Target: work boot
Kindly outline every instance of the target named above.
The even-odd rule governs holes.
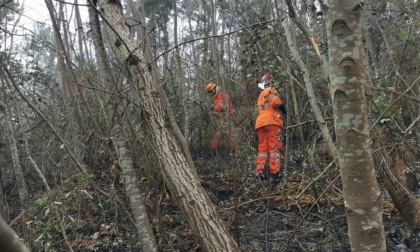
[[[261,180],[266,180],[266,177],[264,172],[256,172],[256,177]]]
[[[269,175],[269,179],[272,184],[277,184],[281,182],[282,180],[282,174],[279,172],[275,174],[270,173]]]

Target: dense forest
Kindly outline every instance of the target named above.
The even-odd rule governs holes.
[[[306,0],[92,0],[36,1],[43,9],[43,16],[38,16],[25,1],[0,0],[0,251],[368,251],[420,251],[420,69],[420,3],[416,0]],[[261,77],[267,73],[274,76],[276,87],[287,110],[282,131],[281,182],[274,184],[255,175],[258,140],[255,124]],[[205,89],[210,81],[229,95],[236,114],[223,123],[212,111],[214,99]],[[216,149],[211,147],[221,122],[225,133]]]

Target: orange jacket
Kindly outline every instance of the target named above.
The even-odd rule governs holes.
[[[269,125],[276,125],[283,128],[283,117],[281,112],[279,108],[283,103],[277,90],[272,87],[268,87],[261,92],[257,101],[258,115],[256,122],[255,129],[259,129],[260,128]]]
[[[214,109],[213,114],[214,115],[218,117],[220,117],[223,112],[225,112],[225,109],[223,99],[225,96],[226,100],[226,104],[229,108],[230,113],[230,117],[233,118],[234,116],[234,109],[229,95],[227,92],[223,92],[223,94],[219,91],[218,91],[215,96],[214,104],[213,109]]]

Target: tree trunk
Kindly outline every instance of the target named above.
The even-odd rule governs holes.
[[[1,251],[8,252],[29,252],[29,251],[24,244],[20,241],[18,236],[17,235],[7,224],[1,216],[0,218],[0,245]]]
[[[8,207],[4,191],[3,187],[2,176],[2,171],[0,168],[0,216],[6,219],[8,218]]]
[[[177,15],[176,0],[173,0],[174,16],[176,17],[174,23],[174,41],[176,49],[177,75],[180,88],[183,99],[184,121],[184,134],[182,134],[181,130],[176,122],[173,111],[170,105],[166,96],[161,98],[166,100],[167,109],[169,118],[175,134],[180,142],[185,156],[190,167],[192,167],[195,174],[198,178],[188,145],[188,143],[186,140],[189,136],[190,119],[189,110],[189,88],[185,86],[187,82],[182,64],[180,52],[178,45],[177,28],[178,30],[177,21]],[[163,89],[159,93],[164,94]]]
[[[320,54],[318,56],[322,64],[322,68],[324,76],[323,76],[330,86],[328,63],[328,52],[326,49],[327,46],[325,32],[321,32],[325,29],[323,28],[324,22],[319,21],[317,10],[315,6],[315,0],[309,0],[308,3],[309,13],[308,18],[309,16],[309,21],[312,25],[313,34],[314,38],[312,46],[315,52],[317,52]],[[322,8],[322,5],[319,7]],[[310,41],[312,40],[307,39]]]
[[[24,211],[29,202],[29,196],[28,189],[25,182],[23,170],[21,165],[19,156],[17,140],[16,139],[16,135],[12,121],[12,115],[11,111],[10,104],[7,104],[5,114],[9,116],[6,120],[6,126],[9,143],[12,159],[13,169],[16,180],[18,190],[19,198],[21,202],[21,207],[22,211]],[[4,100],[8,99],[7,98],[5,93],[3,93]],[[3,76],[3,80],[5,80],[5,76]],[[4,92],[7,89],[3,88]]]
[[[285,30],[286,38],[292,55],[294,59],[303,73],[303,76],[307,93],[313,114],[316,120],[321,131],[322,136],[328,148],[331,155],[332,155],[334,159],[337,155],[337,149],[333,142],[326,122],[323,117],[320,109],[316,101],[316,97],[310,77],[308,68],[307,68],[299,54],[298,50],[292,36],[289,20],[285,19],[282,23]],[[285,7],[283,3],[283,8]]]
[[[420,219],[420,201],[407,188],[403,184],[398,178],[395,172],[392,171],[389,167],[385,167],[384,180],[385,186],[391,197],[393,202],[403,218],[409,225],[413,231],[419,230],[420,224],[419,226]]]
[[[392,149],[388,151],[383,147],[388,145],[391,140],[384,132],[382,128],[378,126],[375,129],[374,134],[375,138],[374,141],[378,149],[375,153],[374,157],[376,157],[377,163],[381,162],[381,167],[383,172],[382,175],[384,179],[384,184],[396,208],[397,208],[401,215],[414,232],[420,228],[420,201],[412,192],[411,190],[416,188],[409,188],[411,183],[407,184],[405,179],[406,173],[405,161],[411,161],[410,153],[402,153],[402,158],[399,154],[395,163],[391,160],[393,150]],[[415,178],[415,173],[410,176]]]
[[[0,217],[7,218],[8,212],[8,207],[6,199],[4,192],[2,176],[2,168],[0,168],[0,207]],[[5,113],[6,108],[4,103],[0,101],[0,111],[3,113]]]
[[[43,113],[35,107],[33,103],[29,100],[19,88],[17,84],[14,80],[11,74],[7,69],[3,61],[0,60],[0,74],[5,75],[3,76],[7,75],[16,91],[17,91],[19,95],[38,116],[42,118],[42,120],[46,123],[48,127],[54,135],[60,142],[63,145],[61,145],[64,150],[69,156],[79,170],[85,173],[86,173],[86,171],[78,160],[75,155],[70,149],[67,145],[63,138],[53,126],[51,123]]]
[[[69,146],[73,146],[72,151],[80,160],[80,149],[76,133],[76,128],[82,132],[86,130],[85,124],[83,123],[81,110],[78,101],[77,96],[74,92],[73,85],[77,82],[72,80],[69,69],[71,65],[70,60],[66,60],[67,55],[64,53],[67,51],[57,49],[57,62],[59,78],[62,87],[64,103],[63,104],[66,110],[67,115],[74,118],[76,120],[69,120],[69,128],[73,128],[73,130],[69,130],[69,136],[71,139]],[[58,16],[54,16],[58,14],[51,3],[49,6],[50,1],[44,0],[49,10],[50,17],[54,27],[55,44],[56,48],[65,48],[60,44],[64,44],[60,35],[60,24],[62,24],[63,30],[63,36],[65,37],[65,41],[66,48],[69,48],[68,35],[68,31],[63,10],[65,4],[60,2],[59,7]]]
[[[27,155],[27,157],[34,168],[36,170],[37,174],[41,179],[47,191],[51,191],[50,187],[44,175],[39,167],[36,163],[31,154],[26,133],[23,133],[24,142],[25,144],[25,148]]]
[[[132,23],[130,23],[133,36],[137,41],[140,41],[142,37],[144,34],[144,28],[146,24],[145,19],[141,17],[143,16],[141,14],[141,10],[144,9],[144,5],[143,1],[138,1],[134,2],[133,0],[127,0],[127,10],[134,20],[127,20],[127,21]]]
[[[333,95],[333,108],[338,146],[339,162],[343,186],[343,193],[347,218],[350,243],[352,251],[386,251],[386,244],[382,216],[381,195],[376,177],[371,148],[371,139],[368,125],[363,75],[364,49],[362,41],[361,16],[362,4],[357,0],[344,0],[336,1],[330,0],[326,2],[327,10],[326,17],[327,35],[329,47],[329,61]]]
[[[197,237],[203,250],[208,251],[237,251],[239,250],[232,237],[220,219],[211,202],[191,168],[176,143],[175,138],[167,128],[164,118],[164,114],[158,92],[157,86],[161,84],[157,82],[157,76],[154,76],[153,65],[149,64],[144,60],[144,56],[137,50],[137,46],[130,36],[129,30],[125,23],[122,5],[103,0],[99,0],[98,2],[102,15],[108,22],[119,36],[113,36],[114,42],[118,40],[122,43],[116,46],[115,50],[120,61],[125,64],[131,75],[133,88],[135,88],[139,97],[139,106],[142,108],[141,115],[144,120],[145,129],[146,133],[152,144],[152,148],[159,160],[159,165],[164,178],[170,189],[172,196],[174,197],[191,227],[194,233]]]
[[[133,216],[135,221],[135,225],[143,250],[147,252],[153,252],[158,250],[157,243],[152,230],[147,213],[142,194],[138,187],[139,183],[134,170],[132,157],[129,154],[127,149],[122,127],[120,125],[120,118],[117,118],[118,121],[115,126],[113,140],[118,157],[118,161],[122,171],[121,175],[125,183],[126,193],[129,199]],[[91,24],[92,36],[94,42],[99,71],[101,72],[100,77],[105,87],[110,88],[113,86],[117,86],[116,81],[111,73],[111,69],[108,61],[101,34],[97,14],[93,8],[89,8],[89,15]]]
[[[136,226],[137,232],[139,236],[143,251],[148,252],[153,252],[158,251],[157,244],[150,223],[142,194],[138,187],[139,183],[133,167],[133,161],[126,147],[125,141],[121,140],[124,136],[121,126],[117,124],[115,127],[115,137],[113,140],[118,157],[118,161],[122,171],[121,175],[124,181],[126,192],[128,196]]]
[[[83,32],[83,26],[82,19],[80,13],[79,7],[78,0],[74,0],[75,15],[76,19],[75,21],[77,30],[79,55],[78,60],[82,66],[83,66],[85,62],[85,58],[89,63],[90,61],[88,47],[86,43],[87,39],[85,35],[86,33]],[[83,48],[84,47],[87,49],[83,50]]]

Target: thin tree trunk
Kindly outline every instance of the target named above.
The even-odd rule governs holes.
[[[71,35],[71,34],[68,29],[68,21],[66,15],[65,17],[65,13],[67,13],[67,9],[65,12],[63,8],[67,8],[67,7],[64,2],[59,2],[59,12],[58,10],[59,16],[53,21],[57,22],[58,27],[62,26],[63,31],[62,29],[63,32],[61,33],[64,38],[65,39],[61,39],[65,48],[66,49],[61,51],[69,52],[71,51],[70,40],[69,36]],[[67,55],[64,57],[70,57],[69,60],[65,60],[68,62],[72,62],[72,57],[71,55]],[[59,48],[61,47],[60,43],[59,41],[57,47]]]
[[[8,218],[8,206],[5,195],[3,186],[2,177],[2,171],[0,167],[0,205],[0,216],[7,220]],[[1,107],[1,103],[0,105]]]
[[[286,38],[292,55],[294,59],[303,73],[303,77],[305,81],[305,85],[310,104],[315,118],[321,131],[322,136],[329,150],[334,159],[337,155],[337,149],[333,142],[326,122],[323,117],[320,109],[316,102],[316,98],[312,83],[311,79],[310,81],[309,71],[300,56],[295,43],[293,40],[292,34],[290,28],[290,24],[288,19],[285,19],[282,23],[285,30]]]
[[[83,31],[83,25],[80,13],[79,7],[78,0],[74,0],[75,16],[76,17],[75,24],[76,22],[77,36],[78,42],[79,56],[78,60],[83,67],[85,60],[85,56],[89,61],[89,56],[87,48],[87,46],[85,51],[83,50],[84,46],[84,42],[86,42],[85,34]]]
[[[386,251],[386,244],[382,216],[382,204],[381,195],[376,177],[371,148],[371,140],[369,132],[363,76],[364,72],[364,49],[362,41],[361,17],[362,5],[359,0],[342,0],[338,1],[330,0],[326,2],[327,8],[326,16],[327,35],[329,47],[330,71],[333,89],[333,107],[338,147],[338,156],[343,186],[343,193],[348,224],[350,244],[352,251]]]
[[[328,83],[329,87],[330,94],[331,96],[331,83],[329,79],[328,55],[328,51],[326,49],[327,45],[326,40],[325,33],[323,28],[324,22],[318,20],[318,15],[317,10],[315,6],[315,0],[308,0],[309,14],[309,23],[312,24],[313,34],[314,39],[313,41],[313,45],[311,44],[315,52],[319,52],[318,56],[320,61],[321,61],[324,78]],[[322,5],[319,7],[322,8]],[[321,8],[321,12],[323,11]]]
[[[66,63],[65,57],[63,52],[58,51],[57,56],[57,62],[59,78],[62,86],[64,106],[68,117],[74,118],[74,120],[69,120],[69,128],[75,129],[76,127],[81,132],[85,132],[85,125],[82,120],[82,115],[76,95],[74,93],[74,88],[72,84],[71,76],[69,76],[69,72]],[[55,41],[56,48],[61,48],[60,43],[61,39],[60,34],[60,26],[56,23],[56,19],[60,20],[64,23],[65,19],[63,9],[64,8],[63,3],[60,3],[59,16],[55,18],[56,10],[50,10],[50,16],[52,21],[55,26],[56,30],[54,31]],[[77,138],[75,130],[70,131],[70,135],[71,143],[73,143],[68,145],[72,147],[72,151],[78,158],[80,151],[79,144],[77,144]],[[67,34],[65,29],[64,34],[67,39]],[[63,24],[63,29],[65,28],[65,24]],[[47,0],[45,0],[47,5],[48,6]]]
[[[23,170],[21,165],[19,156],[17,140],[16,139],[16,135],[14,127],[12,123],[12,114],[10,104],[4,105],[5,109],[3,112],[9,117],[5,120],[6,124],[7,133],[9,141],[10,150],[12,158],[13,169],[16,180],[20,202],[21,202],[21,210],[24,211],[27,206],[29,202],[29,196],[28,189],[24,177]],[[3,84],[3,93],[2,95],[5,101],[7,98],[5,92],[6,88],[5,87],[6,76],[1,76]]]
[[[186,158],[189,165],[194,173],[198,177],[186,139],[189,135],[188,130],[184,131],[184,135],[176,121],[173,111],[162,85],[158,85],[157,89],[164,106],[168,113],[167,114],[170,123],[174,131],[176,137],[182,147],[183,152]],[[178,79],[181,89],[181,93],[184,93],[184,89],[185,75],[184,71],[182,67],[180,54],[178,46],[176,46],[176,54],[178,69],[177,68]],[[185,91],[183,104],[184,110],[184,117],[185,119],[184,124],[189,127],[188,103],[186,100],[185,96],[188,97],[188,93],[189,92]],[[142,43],[147,48],[144,50],[145,54],[144,56],[148,61],[152,61],[152,55],[151,51],[146,44],[150,44],[148,40],[147,40]],[[142,20],[144,20],[144,13],[136,9],[131,10],[134,14]],[[176,45],[178,44],[176,32],[175,32],[174,39]],[[174,32],[176,30],[177,22],[175,18],[175,25]],[[174,6],[177,3],[173,2]],[[175,11],[175,17],[176,15],[176,9]]]
[[[144,9],[144,5],[143,0],[139,1],[138,0],[135,4],[133,0],[127,0],[127,4],[128,8],[127,9],[130,13],[134,19],[133,26],[131,29],[133,30],[133,37],[139,42],[144,34],[144,30],[143,26],[145,26],[145,19],[141,17],[143,16],[141,14],[141,10]]]
[[[2,217],[7,220],[8,218],[8,206],[4,192],[2,176],[3,170],[2,172],[2,168],[0,168],[0,205],[1,203],[0,210],[0,217]],[[4,103],[0,101],[0,111],[3,113],[5,113],[6,107]]]
[[[183,99],[184,121],[184,135],[181,131],[175,120],[173,111],[170,106],[169,102],[166,103],[168,111],[168,116],[176,134],[182,146],[183,151],[189,164],[189,166],[193,168],[193,171],[198,178],[192,158],[189,149],[187,140],[189,136],[190,119],[189,110],[189,89],[185,86],[186,82],[185,73],[183,68],[182,63],[180,52],[178,45],[177,29],[178,29],[177,23],[177,19],[176,0],[173,0],[174,16],[175,16],[174,27],[174,41],[176,49],[176,55],[177,69],[178,81]],[[167,101],[166,96],[161,98]],[[163,94],[163,90],[159,93]]]
[[[177,139],[181,144],[182,149],[189,166],[196,177],[199,178],[189,149],[188,144],[177,123],[174,114],[167,97],[162,87],[160,85],[158,88],[159,95],[160,93],[160,98],[162,102],[168,113],[167,114],[169,120],[174,131],[174,133],[177,138]]]
[[[22,91],[21,91],[9,72],[3,62],[3,61],[0,60],[0,75],[7,75],[16,91],[20,94],[19,95],[28,105],[38,116],[40,116],[50,129],[51,131],[54,135],[59,140],[62,145],[63,146],[61,146],[71,159],[80,171],[86,173],[86,171],[80,163],[73,152],[69,148],[64,140],[44,114],[34,106],[34,104],[27,98],[25,96]]]
[[[115,137],[113,140],[118,157],[118,161],[121,169],[122,170],[121,175],[124,181],[125,187],[130,203],[140,241],[141,242],[143,251],[148,252],[154,252],[158,251],[156,239],[155,238],[150,223],[142,194],[139,188],[138,189],[139,182],[135,172],[132,159],[126,146],[126,142],[120,139],[124,139],[123,131],[118,122],[114,129]]]
[[[158,93],[157,86],[161,84],[157,82],[157,76],[154,75],[153,65],[145,62],[144,57],[137,49],[136,51],[137,46],[130,36],[129,29],[125,24],[123,14],[123,9],[120,4],[110,3],[105,0],[98,1],[102,15],[119,35],[118,39],[114,34],[114,40],[121,39],[121,45],[116,48],[117,55],[121,63],[125,64],[133,79],[133,84],[137,91],[139,104],[142,109],[141,115],[144,120],[146,135],[152,143],[151,147],[155,153],[158,159],[162,174],[173,196],[179,205],[194,234],[196,235],[204,251],[237,251],[239,250],[232,237],[220,219],[206,192],[205,192],[197,178],[192,171],[177,144],[175,138],[165,125],[164,113]]]
[[[220,72],[221,69],[220,64],[220,56],[218,52],[218,42],[219,38],[217,37],[216,12],[216,6],[215,1],[217,0],[210,0],[210,8],[211,26],[212,36],[214,36],[215,37],[211,39],[211,56],[213,64],[213,72],[211,72],[211,75],[214,76],[212,81],[216,81],[216,83],[220,86],[224,88]],[[230,113],[226,113],[227,115]]]
[[[118,121],[115,126],[113,140],[118,157],[118,161],[122,171],[121,175],[125,182],[126,192],[129,198],[133,216],[135,221],[135,226],[141,242],[143,250],[147,252],[151,252],[158,251],[156,239],[155,238],[150,223],[142,194],[138,187],[139,183],[134,170],[132,157],[127,149],[122,127],[121,127],[119,118],[117,118]],[[92,37],[94,41],[95,49],[100,73],[101,71],[100,77],[103,83],[107,87],[116,86],[116,82],[110,71],[110,66],[106,54],[100,30],[97,14],[93,8],[89,8],[89,14],[92,30]]]
[[[190,119],[188,102],[189,98],[189,84],[187,87],[187,81],[185,77],[185,74],[180,53],[179,45],[178,40],[178,15],[176,3],[178,1],[173,0],[174,20],[174,39],[175,53],[176,61],[177,69],[176,67],[177,78],[180,89],[183,99],[182,103],[183,107],[184,115],[184,136],[187,140],[189,136],[189,117]]]
[[[288,64],[287,66],[288,71],[287,69],[288,74],[290,77],[290,85],[292,102],[293,106],[293,110],[292,110],[295,117],[295,121],[298,125],[299,124],[301,123],[299,115],[300,115],[299,111],[297,98],[295,90],[295,86],[293,83],[293,79],[291,71],[291,68]],[[302,149],[306,149],[305,147],[305,143],[303,133],[302,126],[298,126],[297,129],[298,134],[301,146]],[[288,148],[292,149],[291,147]],[[291,103],[287,104],[290,105],[290,104]]]
[[[30,161],[32,165],[43,182],[44,186],[45,186],[47,191],[50,192],[51,190],[47,181],[44,175],[41,170],[36,163],[31,154],[30,151],[26,135],[25,136],[25,132],[23,138],[24,136],[25,147],[27,154],[28,158]],[[59,224],[62,235],[65,242],[70,252],[74,252],[68,240],[66,232],[62,222],[62,218],[61,218],[57,207],[53,206],[53,211],[56,218],[56,220]]]
[[[23,136],[25,144],[25,148],[27,155],[28,158],[30,162],[36,171],[38,175],[41,179],[47,191],[49,191],[51,190],[49,185],[44,175],[41,170],[36,163],[31,154],[29,147],[28,140],[26,134],[27,133],[23,133]]]
[[[210,0],[211,25],[212,34],[214,37],[211,44],[212,45],[211,49],[213,62],[214,66],[213,67],[213,71],[212,75],[216,76],[216,80],[217,85],[221,87],[224,90],[226,90],[226,86],[224,82],[224,78],[222,78],[221,71],[222,70],[221,66],[222,62],[221,61],[222,57],[219,52],[218,45],[223,42],[223,39],[219,40],[217,33],[217,22],[216,17],[217,9],[216,0]],[[231,113],[225,113],[227,125],[228,125],[228,135],[233,137],[232,128],[233,127],[231,118]],[[225,96],[226,92],[222,92],[223,104],[225,111],[229,111],[229,105]],[[229,144],[231,147],[232,152],[232,141],[233,141],[232,137],[229,137]],[[231,159],[233,156],[231,154]],[[223,48],[223,44],[221,47]],[[233,165],[233,158],[232,162]]]

